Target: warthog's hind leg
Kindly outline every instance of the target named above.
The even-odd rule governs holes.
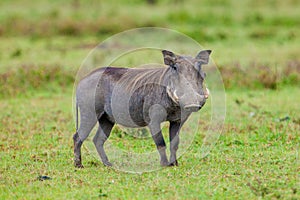
[[[112,166],[112,165],[109,161],[104,149],[104,144],[110,135],[110,133],[114,125],[113,123],[112,123],[103,116],[99,120],[99,126],[95,136],[94,135],[93,141],[99,155],[102,161],[105,166]]]
[[[73,135],[74,147],[74,163],[75,167],[79,168],[83,168],[83,166],[81,160],[81,150],[82,142],[79,137],[78,132],[77,132]]]
[[[81,115],[80,126],[78,130],[74,135],[73,137],[74,145],[74,163],[75,167],[82,168],[83,168],[82,162],[81,159],[81,148],[82,144],[84,141],[88,136],[95,125],[97,121],[96,117],[89,113],[84,110],[80,113]]]

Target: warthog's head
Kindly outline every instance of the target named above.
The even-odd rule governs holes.
[[[209,56],[212,50],[206,50],[200,51],[196,57],[176,55],[172,52],[165,50],[162,51],[164,58],[164,63],[170,67],[170,72],[167,81],[166,85],[167,92],[170,98],[175,102],[179,104],[181,108],[188,112],[195,112],[202,108],[206,101],[209,95],[209,91],[204,85],[204,81],[206,74],[202,70],[201,66],[204,64],[208,64],[209,60]]]

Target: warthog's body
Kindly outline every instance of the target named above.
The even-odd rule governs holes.
[[[93,140],[102,161],[106,166],[112,166],[105,153],[103,146],[109,135],[114,124],[120,124],[127,127],[139,127],[148,126],[158,150],[161,158],[161,165],[177,165],[176,152],[178,148],[179,140],[179,131],[181,127],[191,113],[197,111],[203,106],[208,95],[208,91],[203,88],[204,74],[201,69],[201,64],[207,64],[208,62],[210,51],[201,51],[196,58],[181,56],[177,56],[171,52],[167,51],[163,51],[165,63],[168,67],[148,69],[122,68],[107,67],[98,69],[90,74],[80,81],[77,88],[76,97],[77,105],[80,109],[80,127],[73,136],[74,142],[75,167],[82,167],[80,150],[82,143],[88,136],[92,129],[98,121],[99,127]],[[170,148],[171,154],[169,163],[165,151],[166,146],[161,131],[160,124],[165,121],[170,121]]]

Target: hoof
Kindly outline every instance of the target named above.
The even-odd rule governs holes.
[[[167,165],[171,167],[174,166],[178,166],[178,161],[176,160],[173,162],[171,162]]]
[[[84,166],[80,163],[75,163],[75,167],[78,168],[84,168]]]
[[[104,166],[108,167],[112,167],[113,166],[112,163],[111,164],[108,160],[107,162],[103,162]]]
[[[169,165],[170,164],[166,161],[164,161],[162,162],[161,160],[160,165],[164,167]]]

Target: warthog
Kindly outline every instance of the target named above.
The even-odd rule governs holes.
[[[201,50],[195,58],[190,56],[176,55],[172,52],[163,49],[163,53],[164,63],[169,67],[152,68],[148,69],[134,68],[120,68],[112,67],[100,68],[94,71],[81,80],[77,87],[76,96],[77,130],[73,137],[74,143],[74,163],[76,167],[83,167],[81,160],[81,147],[83,142],[88,136],[98,120],[99,126],[97,132],[93,139],[97,151],[104,165],[108,166],[112,166],[108,159],[103,146],[109,136],[114,124],[118,124],[128,127],[141,127],[148,126],[160,156],[160,164],[163,166],[171,166],[178,165],[176,154],[179,143],[179,133],[182,126],[192,112],[196,112],[202,108],[208,98],[209,92],[204,83],[205,73],[202,71],[201,64],[208,64],[211,50]],[[166,145],[161,132],[161,123],[167,120],[170,124],[169,128],[170,148],[170,161],[168,161],[166,154]],[[78,130],[78,106],[80,110],[80,125]]]

